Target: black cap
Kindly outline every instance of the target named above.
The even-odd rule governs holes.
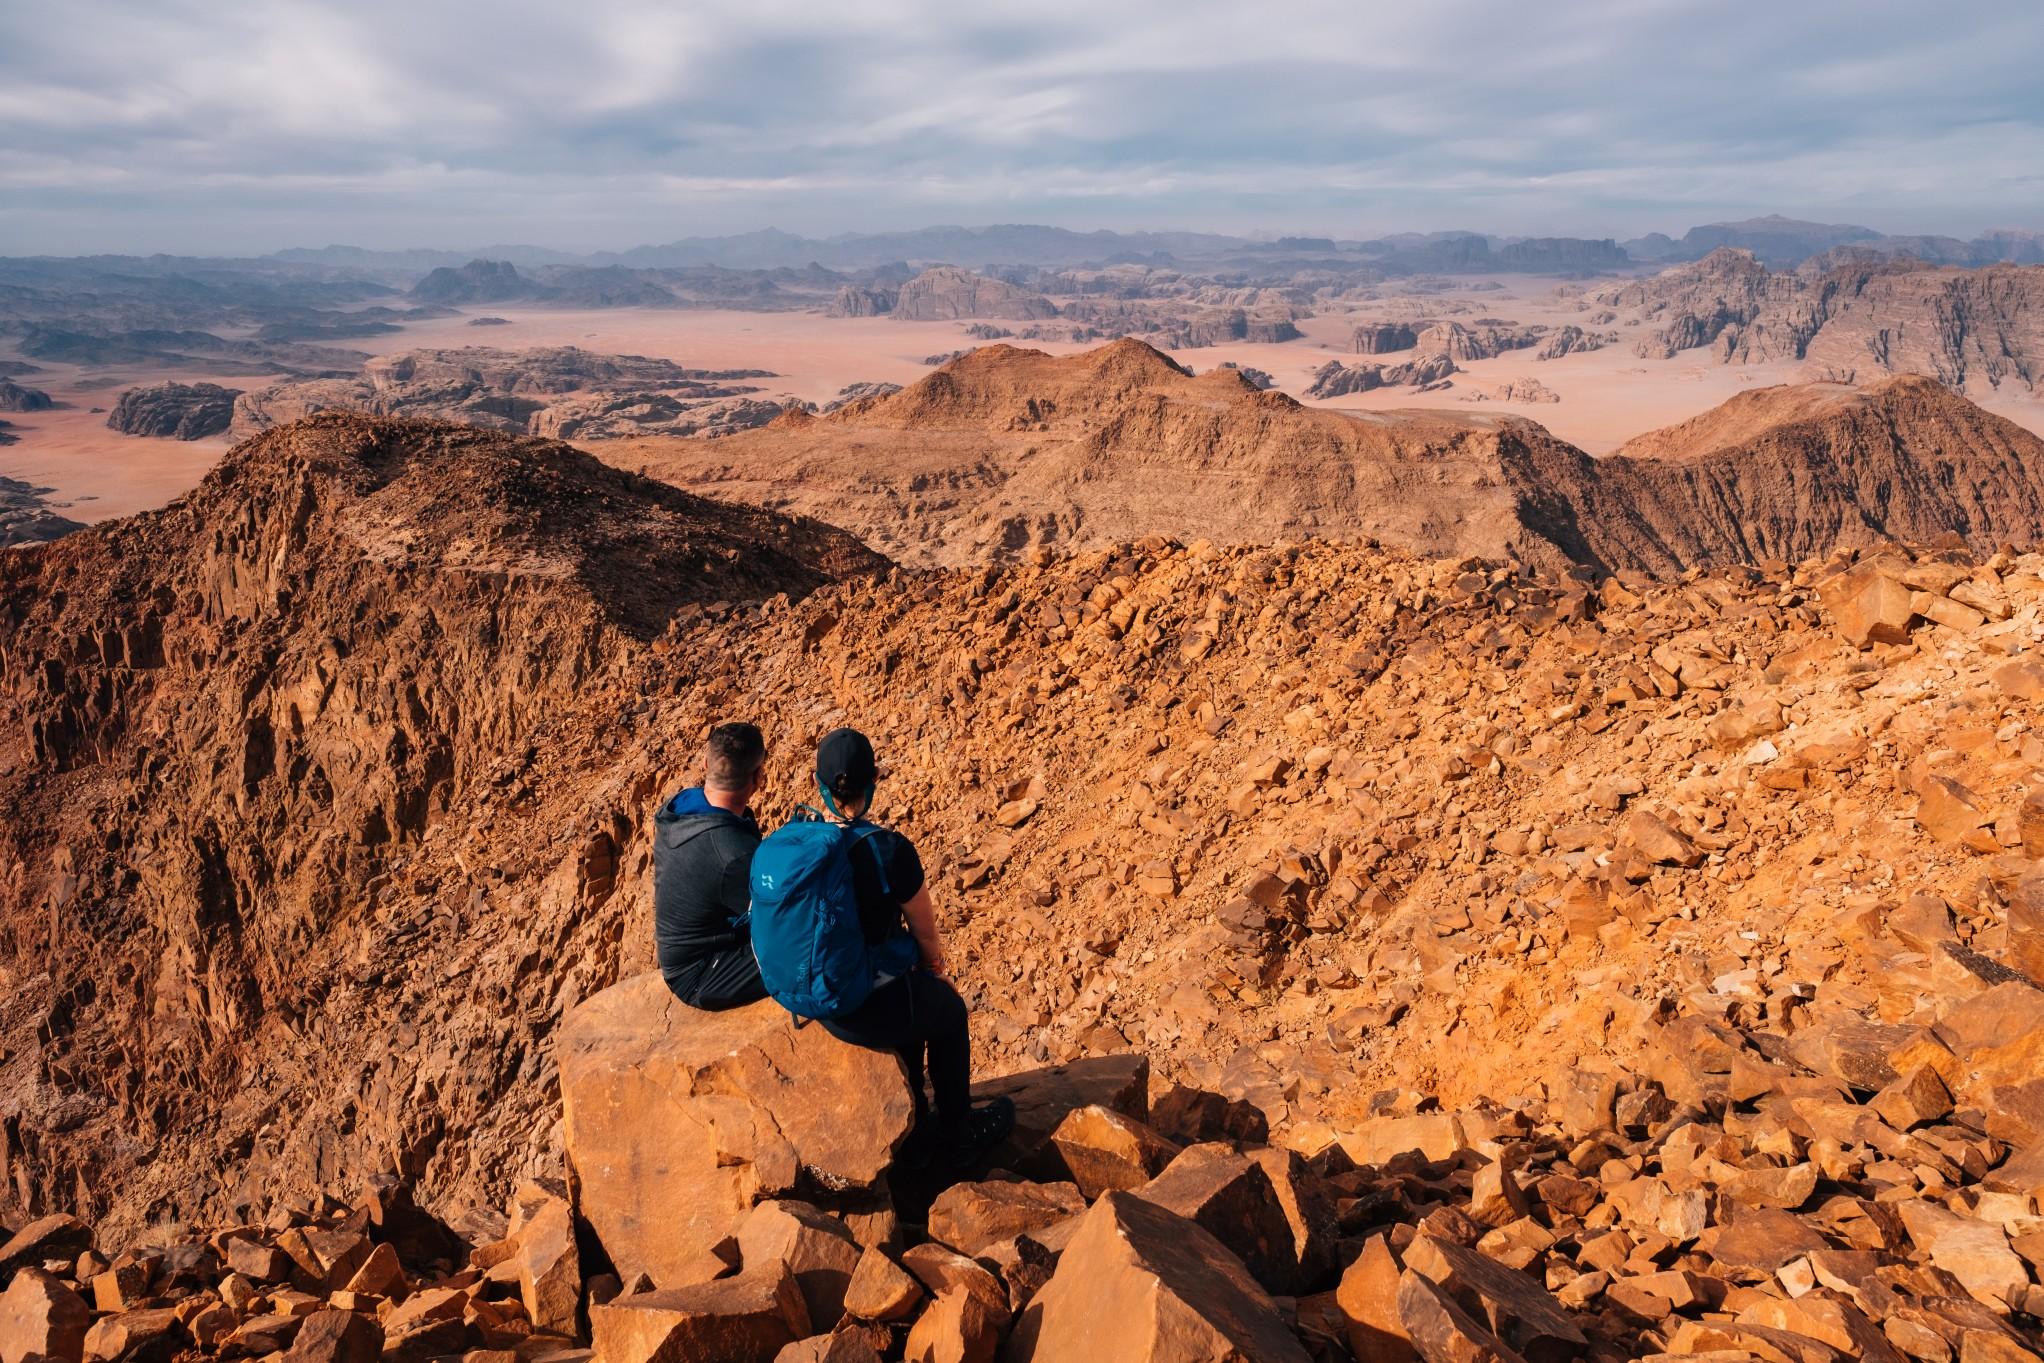
[[[820,743],[817,751],[816,774],[819,785],[837,801],[858,798],[871,790],[877,780],[877,764],[873,748],[866,736],[853,728],[840,728],[829,733]]]

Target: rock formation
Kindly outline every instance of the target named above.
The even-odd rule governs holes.
[[[30,412],[50,409],[53,404],[49,394],[42,390],[21,385],[8,378],[0,378],[0,412]]]
[[[1596,350],[1617,340],[1616,333],[1589,332],[1575,325],[1564,325],[1548,335],[1533,357],[1537,360],[1552,360],[1571,354]]]
[[[126,390],[107,419],[109,428],[128,434],[192,440],[226,432],[232,420],[235,400],[242,391],[208,383],[190,384],[164,383]]]
[[[1395,365],[1369,363],[1346,366],[1337,361],[1330,361],[1315,372],[1314,380],[1306,389],[1305,396],[1318,399],[1331,398],[1388,387],[1411,386],[1425,391],[1459,370],[1451,356],[1441,352],[1417,353],[1411,360]]]
[[[1455,361],[1464,362],[1493,358],[1510,350],[1521,349],[1538,344],[1546,332],[1542,327],[1526,327],[1487,318],[1468,325],[1456,322],[1440,322],[1427,327],[1417,334],[1414,344],[1419,355],[1444,355]]]
[[[829,413],[852,404],[887,397],[902,390],[902,385],[889,382],[863,381],[845,385],[833,399],[823,405],[822,412]]]
[[[0,556],[0,930],[9,973],[0,1352],[108,1363],[190,1356],[405,1363],[490,1350],[534,1361],[593,1339],[608,1363],[711,1357],[1069,1357],[1081,1337],[1130,1358],[1827,1358],[2018,1359],[2042,1346],[2037,1210],[2044,1187],[2044,799],[2038,793],[2044,557],[1888,546],[1655,579],[1406,554],[1316,536],[1230,548],[1155,535],[1027,564],[901,571],[827,526],[695,498],[560,446],[461,427],[328,415],[250,441],[175,507]],[[649,974],[648,814],[687,771],[707,724],[742,712],[776,736],[766,820],[792,809],[807,744],[854,716],[889,761],[880,810],[925,847],[987,1090],[1015,1095],[1021,1120],[999,1164],[936,1196],[886,1166],[907,1114],[894,1064],[760,1007],[711,1017],[678,1008]],[[1082,391],[1154,449],[1159,392],[1294,413],[1232,372],[1191,377],[1126,344],[1074,362],[958,368],[815,429],[907,430],[918,412],[1024,420],[1030,441]],[[1793,434],[1935,425],[1958,450],[1998,430],[1934,384],[1903,379],[1858,396],[1784,389],[1656,437],[1617,466],[1766,468]],[[1496,423],[1482,478],[1566,469],[1526,423]],[[1952,489],[1987,467],[1974,451],[1929,481]],[[1458,469],[1434,448],[1411,456],[1433,488]]]
[[[81,523],[50,511],[45,500],[51,490],[0,475],[0,549],[52,540],[82,528]]]
[[[411,289],[409,297],[420,302],[454,305],[518,301],[531,298],[536,291],[533,283],[525,279],[510,262],[475,259],[460,267],[439,267],[432,270]]]
[[[1392,322],[1377,322],[1358,325],[1352,333],[1352,346],[1355,354],[1377,354],[1411,349],[1418,344],[1418,334],[1412,324]]]
[[[1922,374],[1964,391],[1987,392],[2008,384],[2033,393],[2044,380],[2044,267],[2000,266],[1976,270],[1928,267],[1908,260],[1859,260],[1816,274],[1771,273],[1747,252],[1721,248],[1697,263],[1597,294],[1598,301],[1661,324],[1634,348],[1644,357],[1661,358],[1706,345],[1723,362],[1805,361],[1813,374],[1849,381],[1899,373]]]
[[[484,347],[404,351],[369,361],[359,379],[284,382],[243,394],[234,401],[234,432],[243,437],[326,409],[447,420],[498,430],[567,439],[607,439],[630,435],[721,435],[767,423],[787,404],[752,397],[760,388],[744,381],[773,376],[762,370],[698,370],[643,356],[598,354],[570,346],[515,351]]]
[[[1473,393],[1464,397],[1462,401],[1481,401],[1494,400],[1504,402],[1539,403],[1559,403],[1561,397],[1536,378],[1522,376],[1497,387],[1486,393]]]
[[[2036,538],[2044,528],[2034,508],[2038,439],[1936,386],[1896,389],[1913,400],[1868,399],[1897,424],[1881,438],[1835,445],[1834,467],[1815,474],[1740,472],[1737,459],[1722,464],[1733,490],[1702,484],[1689,461],[1632,451],[1627,460],[1594,459],[1523,418],[1450,411],[1358,414],[1303,406],[1279,392],[1257,393],[1226,372],[1194,377],[1141,342],[1124,341],[1086,354],[1056,357],[1000,345],[979,348],[898,394],[808,424],[743,433],[713,447],[678,441],[623,442],[606,456],[720,497],[799,510],[847,526],[886,553],[923,566],[1020,559],[1040,546],[1101,547],[1167,526],[1227,543],[1263,543],[1302,535],[1374,538],[1421,552],[1506,557],[1559,569],[1571,563],[1674,574],[1690,567],[1819,552],[1835,541],[1869,545],[1884,535],[1961,535],[1979,549]],[[1401,383],[1435,383],[1455,371],[1444,355],[1420,355],[1399,366],[1329,364],[1309,393],[1318,396]],[[1767,408],[1788,422],[1798,409],[1793,401]],[[1741,511],[1727,517],[1723,496],[1735,495]]]
[[[1046,298],[1010,284],[955,267],[941,266],[926,270],[900,286],[891,314],[896,320],[911,321],[960,320],[978,318],[1032,320],[1058,316],[1058,308]]]
[[[867,317],[884,315],[894,311],[897,295],[895,290],[862,288],[847,284],[841,288],[826,309],[826,315],[832,317]]]

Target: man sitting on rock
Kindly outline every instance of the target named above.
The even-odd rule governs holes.
[[[861,830],[848,849],[860,923],[876,962],[891,958],[886,944],[908,933],[915,951],[899,953],[912,966],[881,980],[858,1008],[820,1022],[831,1034],[851,1043],[897,1053],[905,1065],[917,1106],[917,1127],[902,1157],[912,1167],[932,1162],[955,1171],[977,1163],[1014,1128],[1014,1105],[1006,1097],[975,1107],[970,1096],[970,1045],[966,1005],[948,980],[944,952],[923,867],[914,844],[901,833],[863,823],[877,784],[877,760],[871,742],[857,730],[842,728],[827,735],[818,748],[815,776],[828,819]],[[926,1072],[934,1098],[935,1122],[929,1121],[924,1082]]]
[[[750,864],[762,836],[749,806],[764,784],[765,748],[760,730],[754,724],[737,722],[716,725],[708,739],[703,786],[686,789],[661,806],[654,818],[654,908],[657,961],[667,985],[682,1002],[707,1010],[730,1009],[767,996],[750,940],[748,919]]]

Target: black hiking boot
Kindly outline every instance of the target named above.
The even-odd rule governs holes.
[[[1012,1099],[1002,1096],[973,1107],[959,1127],[947,1135],[936,1154],[936,1163],[947,1172],[963,1171],[978,1164],[1013,1131],[1015,1123],[1015,1107]]]

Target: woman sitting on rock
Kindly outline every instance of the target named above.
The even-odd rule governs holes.
[[[975,1107],[970,1096],[970,1048],[967,1007],[947,977],[943,947],[920,857],[908,837],[865,821],[877,782],[877,762],[871,742],[855,729],[841,728],[825,736],[817,752],[816,777],[822,809],[805,811],[812,829],[818,821],[842,828],[859,928],[873,973],[868,993],[864,974],[856,982],[861,997],[846,1008],[811,1006],[806,997],[791,998],[792,989],[775,989],[775,996],[846,1042],[897,1053],[906,1069],[917,1108],[917,1125],[899,1159],[911,1168],[933,1163],[952,1170],[975,1165],[1014,1128],[1014,1106],[1006,1097]],[[754,907],[774,897],[771,868],[777,861],[769,852],[793,827],[767,840],[755,862]],[[778,979],[808,982],[828,966],[778,971],[769,956],[773,948],[755,939],[770,990]],[[785,865],[799,869],[802,855],[798,848]],[[791,936],[799,946],[807,929],[799,926]]]

